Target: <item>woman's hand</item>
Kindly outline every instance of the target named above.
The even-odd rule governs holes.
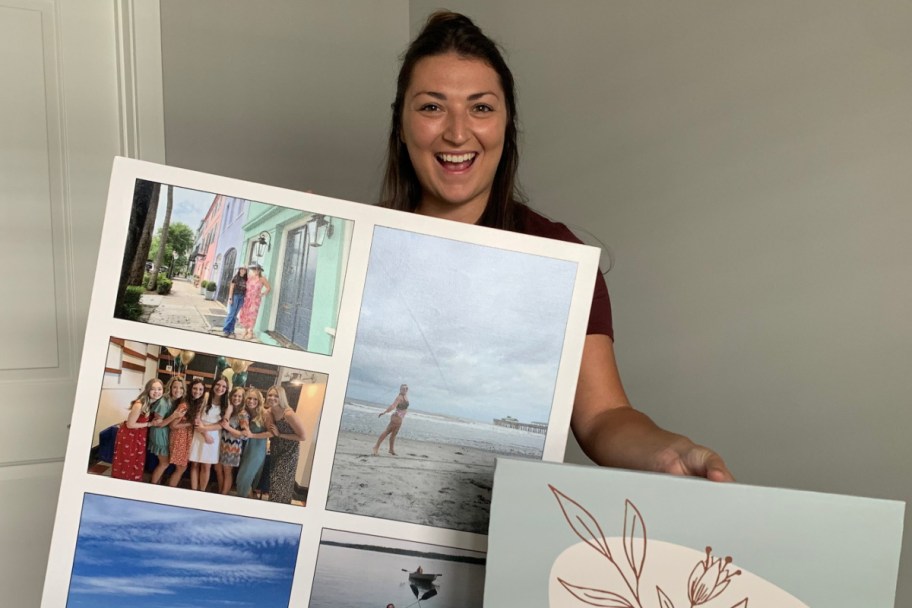
[[[213,444],[215,440],[211,435],[210,433],[206,432],[203,433],[205,443],[208,444]]]
[[[710,449],[696,444],[687,438],[660,428],[647,416],[631,407],[620,381],[611,339],[603,335],[590,335],[586,337],[571,426],[581,446],[590,458],[601,465],[682,475],[699,476],[715,481],[734,481],[733,477],[720,456]]]

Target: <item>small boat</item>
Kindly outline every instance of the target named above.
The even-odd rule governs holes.
[[[408,573],[408,578],[411,582],[428,584],[433,582],[438,577],[443,575],[439,574],[427,573],[421,572],[416,571]]]

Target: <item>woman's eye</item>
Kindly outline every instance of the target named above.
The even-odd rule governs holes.
[[[490,105],[484,104],[478,104],[474,106],[474,111],[483,113],[492,112],[495,110]]]
[[[428,103],[423,105],[418,109],[421,111],[434,112],[440,110],[440,105],[432,103]]]

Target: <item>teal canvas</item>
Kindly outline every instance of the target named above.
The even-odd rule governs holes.
[[[893,608],[902,536],[904,502],[743,485],[620,470],[498,458],[495,474],[489,536],[484,606],[488,607],[561,608],[761,608]]]

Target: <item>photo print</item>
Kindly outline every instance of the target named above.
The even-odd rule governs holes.
[[[326,374],[169,347],[114,338],[110,340],[88,464],[88,473],[150,484],[240,496],[287,504],[306,505],[318,429],[328,378]]]
[[[327,215],[138,179],[135,185],[114,316],[124,319],[328,355],[332,353],[353,222]]]
[[[66,608],[119,608],[126,605],[132,608],[224,608],[288,608],[301,534],[301,525],[86,493],[83,500]]]
[[[542,459],[577,268],[573,262],[378,226],[374,232],[327,503],[329,510],[478,533],[486,533],[495,460],[499,456]]]
[[[481,606],[484,591],[485,559],[483,553],[389,538],[324,529],[319,549],[309,608],[378,608],[388,607],[465,608]]]

